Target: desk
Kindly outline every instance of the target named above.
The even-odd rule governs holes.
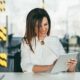
[[[5,75],[3,79],[0,80],[80,80],[80,72],[75,72],[77,73],[62,73],[56,74],[42,73],[36,73],[38,74],[30,73],[0,73],[0,78],[1,76],[2,75],[4,74]]]

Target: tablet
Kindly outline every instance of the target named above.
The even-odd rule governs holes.
[[[74,59],[77,60],[77,53],[72,53],[68,54],[60,55],[53,68],[51,72],[52,73],[56,73],[63,72],[67,71],[68,67],[67,68],[67,64],[70,59]]]

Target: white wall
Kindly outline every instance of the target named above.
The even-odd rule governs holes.
[[[80,0],[45,0],[45,8],[48,12],[51,18],[51,19],[52,24],[51,35],[57,35],[59,37],[63,37],[66,32],[69,32],[70,32],[72,29],[71,27],[70,31],[69,30],[69,27],[73,25],[70,24],[73,24],[71,20],[68,16],[69,13],[70,15],[70,12],[69,12],[72,6],[73,7],[77,5],[80,5]],[[15,37],[16,36],[23,36],[25,32],[25,23],[26,17],[29,11],[33,8],[37,7],[41,7],[42,5],[42,0],[6,0],[7,4],[7,14],[9,18],[9,33],[13,33]],[[70,33],[71,36],[73,33]],[[78,11],[79,12],[80,14],[80,11]],[[70,21],[69,23],[67,22]],[[74,31],[75,33],[75,30]]]

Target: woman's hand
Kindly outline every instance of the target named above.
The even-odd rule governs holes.
[[[77,60],[71,59],[70,60],[68,63],[68,70],[66,71],[71,72],[75,72],[75,68],[77,63]]]

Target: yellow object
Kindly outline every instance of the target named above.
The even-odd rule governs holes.
[[[0,57],[6,60],[7,60],[7,53],[0,53]]]
[[[4,0],[0,0],[0,9],[1,13],[3,11],[5,11],[5,1]]]
[[[0,65],[4,67],[7,67],[7,62],[1,59],[0,60]]]
[[[1,27],[0,29],[5,35],[7,33],[6,28],[7,27]]]
[[[6,41],[7,39],[7,31],[6,27],[0,27],[0,41]]]
[[[0,53],[0,65],[4,67],[7,67],[7,54],[5,53]]]

